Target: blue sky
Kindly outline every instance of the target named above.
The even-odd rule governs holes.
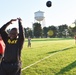
[[[52,2],[52,7],[48,8],[47,6],[46,8],[46,2],[49,0],[0,0],[0,27],[10,20],[11,19],[19,17],[23,18],[22,19],[22,23],[25,28],[28,27],[32,28],[32,24],[35,20],[34,17],[35,17],[34,13],[38,11],[39,11],[39,10],[44,12],[45,22],[44,20],[44,24],[47,28],[49,25],[53,25],[57,26],[62,24],[66,24],[71,25],[72,22],[75,21],[76,17],[76,0],[51,0]],[[13,27],[18,26],[17,23],[18,22],[14,23],[8,27]]]

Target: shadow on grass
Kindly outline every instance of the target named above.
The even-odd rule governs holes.
[[[65,73],[66,72],[67,72],[76,67],[76,61],[73,62],[67,66],[60,70],[61,71],[57,73],[54,75],[59,75],[60,73],[60,75]]]
[[[50,54],[58,52],[67,50],[71,49],[76,48],[76,47],[67,47],[69,48],[65,48],[60,50],[49,52],[47,53]]]

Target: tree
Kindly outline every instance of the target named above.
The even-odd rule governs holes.
[[[75,36],[76,34],[76,25],[73,29],[72,27],[72,31]]]
[[[33,24],[34,32],[34,36],[37,38],[41,37],[42,33],[42,31],[41,24],[39,23],[35,23]]]
[[[47,37],[47,35],[48,29],[49,28],[45,27],[43,29],[43,35],[46,39]]]
[[[59,35],[57,36],[61,37],[65,36],[66,38],[66,28],[68,31],[68,25],[65,24],[63,25],[58,26],[58,31]]]
[[[27,27],[28,28],[24,28],[25,36],[27,39],[29,36],[32,37],[32,32],[31,28]]]
[[[48,27],[48,32],[50,29],[53,33],[54,34],[49,37],[56,37],[57,35],[57,27],[56,27],[53,25]]]

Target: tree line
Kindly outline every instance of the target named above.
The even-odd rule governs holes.
[[[44,27],[42,28],[40,23],[36,22],[37,23],[33,23],[33,25],[32,29],[28,27],[26,28],[24,28],[25,37],[27,38],[29,36],[32,38],[49,38],[47,37],[52,38],[63,38],[64,37],[65,38],[70,37],[74,37],[76,34],[76,24],[75,27],[68,26],[67,24],[63,24],[58,26],[51,25],[47,27]],[[7,30],[9,33],[10,28],[9,30]]]

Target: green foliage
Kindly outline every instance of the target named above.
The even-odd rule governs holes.
[[[33,24],[34,30],[34,36],[38,38],[39,37],[41,36],[42,32],[41,24],[39,23],[35,23]]]
[[[26,67],[40,60],[42,60],[39,62],[29,67],[22,71],[22,75],[76,75],[76,46],[73,39],[61,39],[57,38],[53,39],[55,38],[50,39],[52,38],[49,38],[45,39],[32,39],[32,47],[30,48],[27,47],[27,39],[26,39],[22,52],[22,64],[23,62],[22,68]],[[44,58],[47,57],[49,58]],[[43,60],[40,59],[45,59]]]

